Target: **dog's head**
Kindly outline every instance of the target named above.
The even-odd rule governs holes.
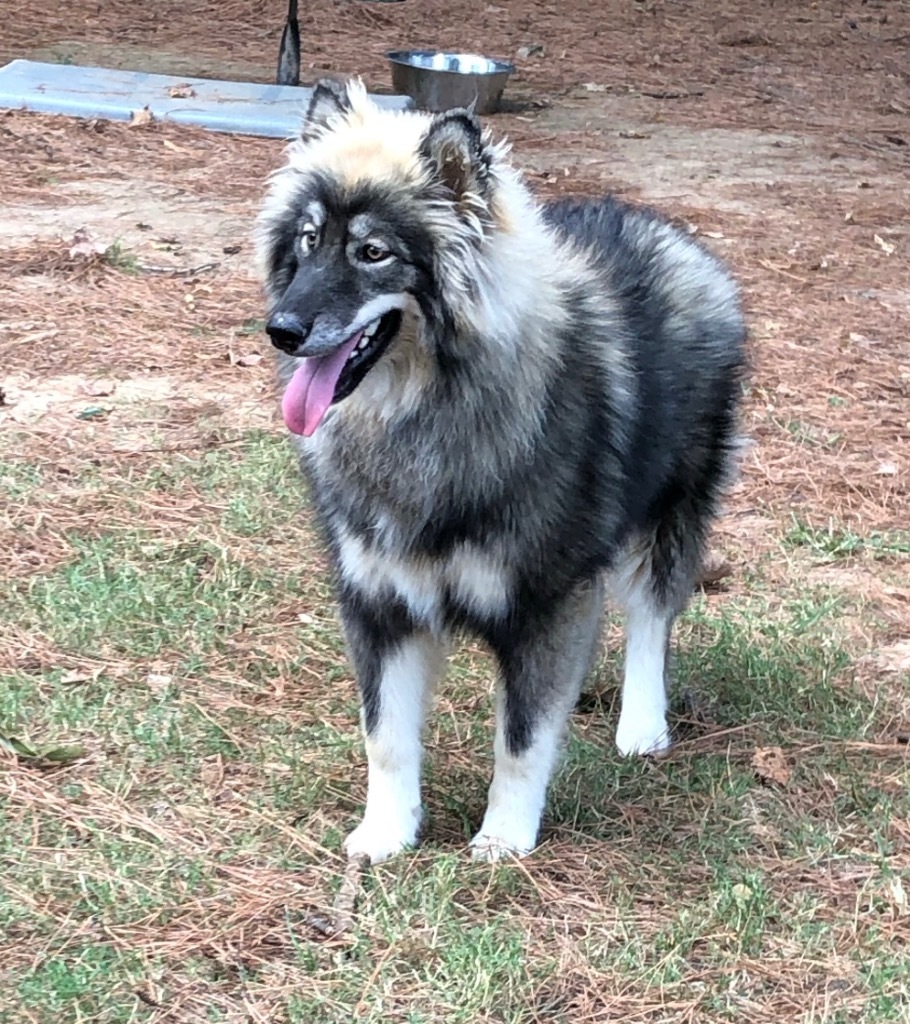
[[[271,305],[266,330],[277,349],[300,361],[284,395],[283,411],[290,430],[308,436],[315,431],[330,405],[350,395],[398,341],[406,316],[418,316],[428,337],[450,331],[458,296],[471,292],[476,271],[474,264],[491,234],[503,227],[496,199],[503,149],[492,146],[474,115],[464,109],[437,115],[386,110],[371,101],[359,81],[344,85],[325,79],[316,85],[299,139],[290,147],[287,165],[276,174],[259,223],[259,257]]]

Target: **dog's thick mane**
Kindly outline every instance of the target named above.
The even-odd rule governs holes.
[[[314,122],[307,120],[299,137],[286,148],[286,164],[273,173],[257,230],[257,250],[262,262],[275,222],[287,217],[303,181],[317,173],[352,189],[367,182],[409,198],[422,222],[430,229],[439,253],[437,262],[448,291],[462,300],[452,304],[469,310],[472,325],[493,320],[498,324],[519,312],[518,294],[510,289],[509,276],[524,282],[524,297],[535,306],[553,304],[550,292],[592,273],[587,259],[545,222],[541,208],[509,160],[510,146],[507,141],[493,142],[489,130],[479,128],[477,160],[483,167],[483,190],[475,189],[469,177],[459,184],[458,196],[438,178],[438,168],[425,146],[428,134],[446,118],[461,115],[435,115],[381,108],[370,99],[360,79],[346,84],[341,105]],[[540,288],[527,289],[528,279],[539,278]],[[495,318],[488,315],[491,306],[497,309]]]

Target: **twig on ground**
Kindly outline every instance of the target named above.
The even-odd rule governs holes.
[[[215,261],[200,264],[190,267],[174,267],[162,265],[156,265],[141,263],[135,265],[138,270],[142,272],[156,274],[169,274],[175,276],[189,276],[206,271],[214,270],[221,266],[220,262]]]
[[[361,890],[363,875],[369,864],[368,858],[364,856],[350,858],[343,873],[341,885],[334,901],[333,907],[334,917],[333,923],[335,936],[345,934],[353,929],[356,900]]]
[[[695,98],[703,96],[704,92],[700,90],[684,91],[686,90],[660,90],[656,91],[646,90],[639,90],[641,96],[658,99],[672,99]]]

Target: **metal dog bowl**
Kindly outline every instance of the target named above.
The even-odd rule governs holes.
[[[496,111],[507,80],[515,69],[512,64],[474,54],[419,50],[407,50],[386,53],[391,65],[393,89],[398,93],[405,93],[413,99],[418,107],[428,111],[441,112],[460,107],[472,107],[478,115]]]

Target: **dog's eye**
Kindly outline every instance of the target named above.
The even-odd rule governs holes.
[[[318,231],[314,225],[307,223],[304,227],[301,233],[301,246],[305,254],[315,249],[318,243]]]
[[[390,250],[379,242],[369,242],[362,247],[359,253],[360,260],[369,263],[377,263],[389,258],[391,254]]]

